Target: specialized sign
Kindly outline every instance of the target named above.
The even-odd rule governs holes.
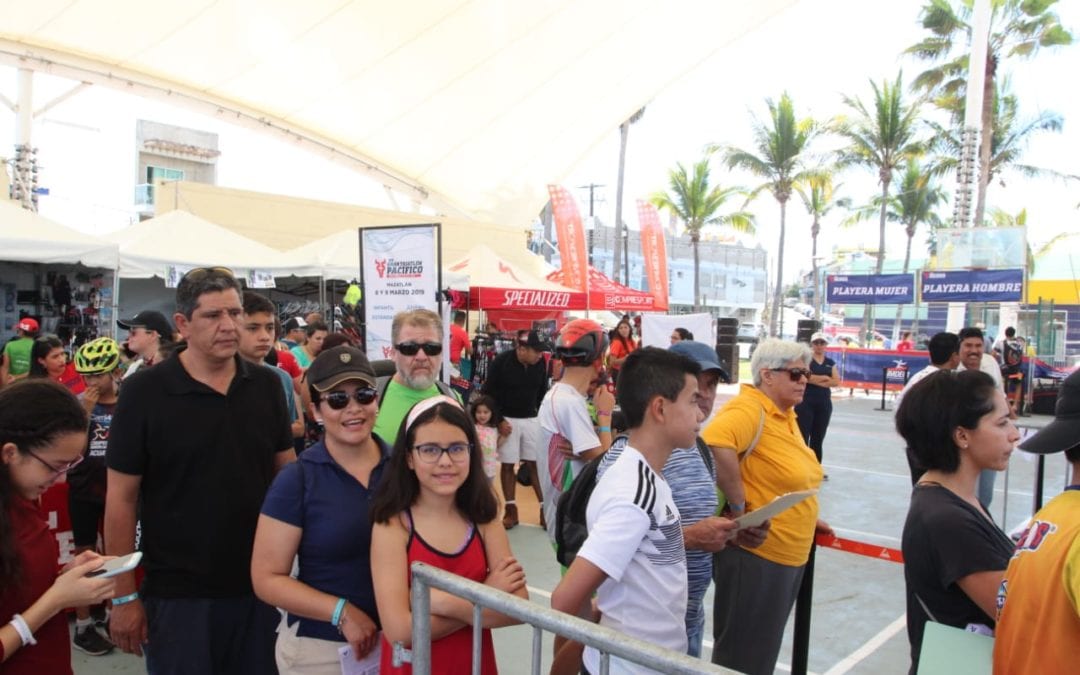
[[[364,343],[368,357],[373,360],[389,358],[392,353],[391,327],[394,316],[399,312],[414,309],[426,309],[438,311],[439,303],[438,295],[441,279],[437,224],[388,227],[359,228],[361,280],[364,291],[363,298],[365,329]]]
[[[1007,270],[975,270],[940,272],[934,271],[924,271],[922,275],[921,294],[922,302],[1017,302],[1022,299],[1023,283],[1023,269],[1009,269]]]
[[[586,308],[586,294],[569,290],[565,291],[479,287],[470,292],[469,303],[471,309],[529,309],[552,310],[581,310]]]
[[[666,242],[657,209],[653,204],[638,199],[637,204],[642,252],[649,289],[654,299],[654,307],[658,310],[667,310],[669,306]]]
[[[909,304],[914,302],[915,285],[913,274],[889,274],[887,275],[828,275],[826,279],[826,301],[831,304]]]

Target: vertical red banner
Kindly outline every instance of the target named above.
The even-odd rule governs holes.
[[[642,251],[649,289],[654,298],[656,309],[665,311],[669,308],[666,242],[657,209],[651,203],[638,200],[637,205]]]
[[[557,185],[548,185],[549,193],[558,242],[563,276],[562,284],[572,289],[588,293],[587,265],[588,261],[583,223],[575,201],[566,189]]]

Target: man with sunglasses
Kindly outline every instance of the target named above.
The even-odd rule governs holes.
[[[443,394],[458,398],[449,386],[438,379],[443,348],[443,324],[438,314],[427,309],[414,309],[397,313],[392,321],[391,336],[394,347],[392,358],[397,369],[392,378],[379,378],[380,404],[374,432],[390,446],[394,444],[406,414],[416,403],[436,395]]]
[[[118,577],[110,624],[112,641],[123,651],[147,656],[147,672],[168,674],[275,673],[274,646],[278,612],[253,596],[250,569],[255,528],[264,497],[277,470],[295,458],[281,383],[269,369],[248,363],[238,355],[240,325],[243,315],[240,284],[228,269],[200,267],[187,273],[177,285],[174,321],[187,344],[175,356],[127,378],[114,414],[106,455],[108,474],[104,538],[109,555],[125,555],[135,550],[136,508],[140,506],[141,541],[145,579],[138,590],[132,572]]]
[[[490,364],[482,392],[497,401],[502,415],[510,426],[510,432],[496,450],[500,464],[500,484],[505,500],[504,528],[511,529],[520,522],[516,502],[516,466],[519,461],[526,467],[538,504],[544,504],[537,469],[537,459],[542,433],[538,417],[540,407],[548,390],[546,365],[542,353],[551,351],[552,347],[534,330],[518,330],[515,347],[499,354]],[[542,507],[539,519],[542,527],[546,525]]]

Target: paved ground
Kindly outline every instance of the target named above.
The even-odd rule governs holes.
[[[909,661],[904,619],[904,585],[901,565],[822,548],[817,556],[809,667],[812,672],[833,675],[850,672],[882,675],[907,673]],[[823,484],[820,498],[822,515],[843,537],[898,548],[910,491],[910,481],[900,439],[892,428],[892,412],[879,412],[880,398],[838,397],[825,448],[825,468],[830,480]],[[536,509],[527,489],[517,494],[524,522],[509,533],[514,553],[525,563],[532,600],[545,605],[560,575],[545,534],[536,525]],[[1017,452],[1013,456],[1009,473],[999,477],[991,510],[995,518],[1009,531],[1031,514],[1035,467],[1032,456]],[[530,672],[531,629],[516,627],[496,631],[496,647],[501,672],[508,675]],[[79,674],[144,672],[141,660],[122,654],[93,658],[75,652],[73,669]],[[1046,463],[1046,499],[1060,493],[1066,482],[1064,457],[1054,456]],[[777,672],[788,671],[791,660],[790,621]],[[1020,423],[1040,427],[1048,418],[1023,418]],[[734,386],[723,391],[722,400],[736,392]],[[545,660],[550,656],[550,637],[545,642]],[[711,606],[711,590],[705,606]],[[711,619],[706,634],[711,634]]]

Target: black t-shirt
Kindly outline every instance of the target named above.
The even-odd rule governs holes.
[[[913,490],[909,509],[902,536],[907,602],[907,626],[912,658],[912,671],[916,671],[925,623],[930,620],[963,629],[970,623],[994,626],[993,617],[989,617],[960,588],[955,582],[973,573],[995,570],[1005,571],[1014,550],[1014,544],[988,517],[946,488],[935,485],[918,485]]]
[[[237,356],[235,375],[225,396],[190,377],[177,355],[151,368],[141,369],[125,381],[113,418],[106,458],[109,469],[141,477],[141,543],[146,578],[142,593],[152,596],[174,598],[220,598],[251,594],[250,559],[256,524],[265,494],[274,476],[275,454],[293,447],[283,389],[276,375],[266,367],[249,365]]]
[[[88,444],[84,452],[85,460],[67,473],[70,496],[77,500],[104,504],[106,495],[107,475],[105,459],[112,417],[116,407],[115,403],[106,404],[98,402],[90,413]]]
[[[821,403],[830,401],[831,397],[831,387],[812,384],[808,384],[804,393],[804,401],[812,403]],[[825,375],[832,377],[833,370],[835,363],[831,358],[827,357],[819,364],[812,356],[809,361],[809,369],[813,375]]]
[[[518,360],[515,349],[509,349],[499,354],[490,364],[487,377],[483,387],[483,393],[492,396],[499,405],[499,411],[503,416],[515,418],[529,418],[536,417],[547,390],[547,371],[545,362],[542,358],[535,364],[527,366]]]

